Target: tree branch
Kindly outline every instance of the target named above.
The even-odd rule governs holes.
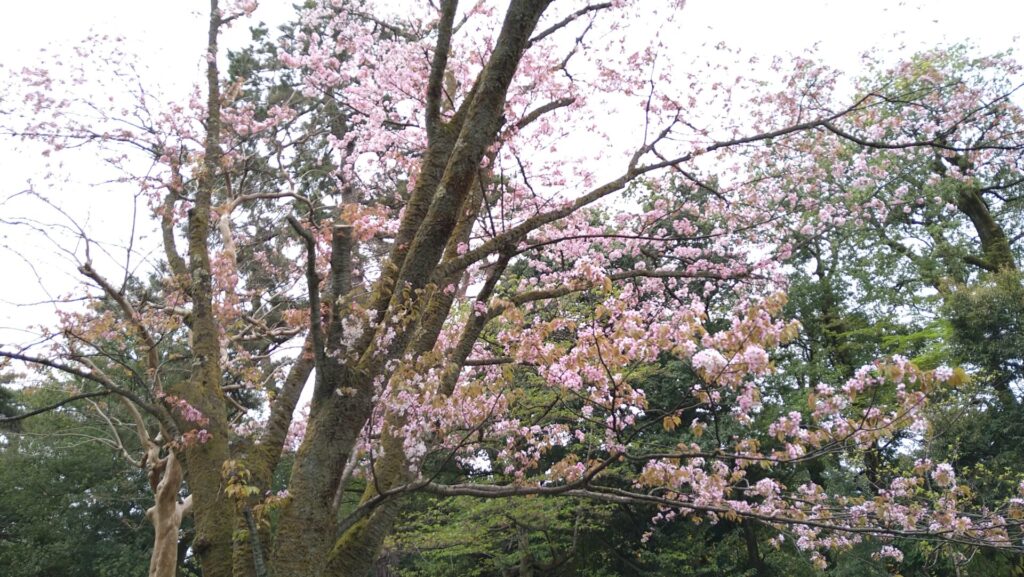
[[[117,303],[131,325],[139,334],[147,348],[147,365],[151,374],[153,390],[157,393],[162,392],[158,371],[160,365],[156,341],[142,322],[138,313],[124,295],[115,289],[105,278],[92,268],[90,263],[86,262],[78,268],[81,273],[95,282],[101,287],[106,295]]]
[[[528,45],[530,47],[568,25],[579,18],[589,13],[612,7],[612,2],[605,2],[603,3],[589,5],[576,11],[565,18],[542,31],[531,38]]]
[[[433,142],[440,118],[444,79],[453,31],[453,24],[458,3],[458,0],[443,0],[441,6],[441,14],[438,29],[438,37],[432,59],[426,94],[426,106],[425,117],[428,140]]]
[[[113,391],[93,391],[72,396],[65,399],[42,408],[37,409],[26,413],[12,416],[0,417],[0,423],[15,422],[56,409],[67,404],[78,400],[91,398],[110,395]]]
[[[310,330],[312,337],[313,353],[317,367],[323,367],[325,363],[325,348],[321,317],[320,292],[319,285],[321,280],[316,270],[316,241],[312,234],[299,223],[293,216],[289,215],[287,219],[294,231],[303,239],[307,255],[306,277],[308,290],[310,321]]]
[[[99,384],[113,393],[124,397],[155,417],[164,423],[164,415],[155,407],[147,403],[138,395],[128,390],[118,386],[103,373],[94,369],[95,365],[92,365],[93,372],[88,372],[66,364],[39,357],[8,351],[0,351],[0,357],[18,360],[28,363],[49,367],[70,375],[76,376]],[[82,360],[83,363],[90,364],[86,360]]]

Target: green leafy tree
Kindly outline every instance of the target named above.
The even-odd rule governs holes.
[[[91,576],[145,575],[149,561],[151,538],[142,503],[146,493],[144,475],[110,447],[110,428],[86,401],[79,401],[80,407],[67,406],[23,421],[0,432],[0,567],[10,577]],[[4,386],[0,391],[20,413],[63,399],[61,392],[50,389],[10,389]]]

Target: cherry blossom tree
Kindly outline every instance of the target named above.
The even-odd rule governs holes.
[[[151,168],[127,176],[154,218],[163,257],[110,275],[84,229],[76,260],[88,306],[64,307],[42,346],[1,349],[0,357],[66,373],[124,401],[142,446],[156,504],[148,513],[157,533],[150,576],[173,575],[180,519],[191,514],[197,531],[191,549],[206,575],[362,575],[369,569],[408,492],[485,497],[553,495],[656,507],[653,529],[678,517],[755,520],[789,533],[816,563],[867,536],[933,538],[991,547],[1019,548],[1019,499],[964,512],[967,493],[948,464],[922,458],[872,498],[830,492],[813,481],[787,487],[773,472],[828,455],[855,453],[901,433],[926,434],[928,395],[963,380],[963,373],[943,366],[927,371],[902,358],[876,359],[843,382],[817,383],[807,393],[807,408],[765,421],[761,385],[773,371],[772,352],[797,337],[800,323],[784,319],[786,261],[800,243],[876,206],[859,196],[834,200],[805,184],[798,194],[763,177],[785,159],[782,145],[814,138],[825,154],[854,142],[910,150],[975,146],[948,142],[950,131],[985,116],[992,103],[953,104],[913,138],[883,129],[862,133],[856,122],[867,115],[903,115],[886,106],[899,97],[930,105],[913,87],[867,90],[847,103],[831,96],[835,73],[800,60],[780,93],[744,80],[710,86],[667,63],[658,39],[640,47],[630,26],[679,17],[680,3],[511,1],[507,7],[442,0],[389,16],[367,1],[313,2],[278,42],[267,45],[275,68],[245,67],[239,54],[225,77],[217,42],[223,28],[255,10],[256,2],[211,2],[204,84],[189,103],[162,107],[133,85],[136,108],[123,114],[75,94],[77,77],[62,81],[43,68],[21,72],[31,116],[7,131],[44,144],[47,155],[90,144],[127,171],[129,153],[145,156]],[[633,372],[667,358],[688,364],[686,393],[653,404]],[[355,476],[366,480],[359,506],[341,516],[340,497]],[[291,448],[295,454],[284,493],[271,493],[272,475]],[[608,111],[638,120],[634,130],[618,133]],[[813,167],[821,158],[803,154],[787,174]],[[896,558],[900,551],[886,544],[878,554]],[[537,406],[530,390],[544,391],[545,405]],[[309,407],[298,406],[308,381]],[[607,150],[581,145],[601,138]]]

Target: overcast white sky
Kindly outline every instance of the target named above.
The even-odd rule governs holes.
[[[1020,25],[1024,20],[1024,3],[1019,0],[974,0],[969,3],[946,0],[858,0],[688,0],[677,34],[695,52],[721,41],[763,59],[798,52],[818,43],[818,55],[840,69],[855,66],[859,54],[872,47],[905,52],[968,40],[987,53],[1012,48],[1021,52]],[[171,94],[184,94],[199,77],[208,3],[204,0],[47,0],[6,2],[0,20],[0,63],[11,69],[34,63],[40,49],[72,44],[92,32],[125,37],[125,49],[138,54],[160,86]],[[27,301],[40,290],[27,263],[0,249],[0,269],[7,278],[0,285],[0,344],[16,339],[8,329],[26,325],[25,309],[15,312],[10,303]],[[23,188],[38,163],[8,142],[0,141],[0,200]],[[255,18],[272,23],[285,21],[295,0],[263,0]],[[94,190],[77,189],[84,205],[109,205],[113,200]],[[244,20],[221,42],[225,47],[240,46],[247,39]],[[11,232],[0,230],[0,240],[8,244],[18,242]],[[64,282],[71,282],[73,267],[63,272]]]
[[[1008,46],[1019,33],[1024,4],[1016,0],[973,0],[969,2],[945,0],[705,0],[687,0],[684,34],[695,34],[695,40],[722,40],[771,52],[800,48],[819,40],[826,48],[855,53],[871,44],[890,43],[895,33],[926,44],[970,38],[993,48]],[[38,2],[9,2],[4,8],[4,17],[0,22],[0,45],[6,61],[14,51],[23,50],[31,53],[40,47],[77,38],[90,29],[121,35],[144,42],[157,56],[161,54],[170,61],[179,60],[184,49],[201,48],[208,3],[204,0],[95,0],[91,2],[76,0],[51,0]],[[294,0],[262,0],[256,16],[269,22],[281,20],[289,15]]]
[[[837,65],[853,63],[859,53],[872,46],[895,47],[902,43],[912,49],[971,39],[986,51],[1021,46],[1020,25],[1024,18],[1024,3],[1017,0],[859,0],[688,0],[679,34],[692,40],[692,46],[722,41],[767,56],[799,51],[818,42],[822,53]],[[30,62],[39,49],[59,43],[72,43],[91,31],[126,37],[128,45],[142,55],[166,79],[190,84],[195,75],[204,39],[207,2],[203,0],[46,0],[37,2],[6,2],[0,24],[0,59],[9,64]],[[294,0],[262,0],[256,18],[278,23],[289,16]],[[245,40],[244,21],[224,43]]]

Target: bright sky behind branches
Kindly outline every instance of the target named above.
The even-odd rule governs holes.
[[[865,0],[858,2],[838,0],[689,0],[678,29],[661,31],[688,52],[686,60],[710,51],[720,41],[743,54],[767,60],[790,53],[799,53],[817,44],[817,57],[838,69],[855,70],[860,54],[872,47],[905,55],[938,45],[969,41],[985,53],[1012,49],[1021,53],[1020,22],[1024,21],[1024,4],[1018,0],[975,0],[969,3],[946,0]],[[201,0],[158,1],[154,0],[50,0],[46,2],[8,2],[0,23],[0,65],[15,70],[35,64],[41,50],[54,51],[72,46],[89,34],[124,37],[123,50],[137,54],[143,66],[142,75],[170,99],[186,98],[193,84],[200,80],[208,4]],[[9,329],[42,322],[51,308],[32,314],[11,305],[45,299],[37,276],[45,279],[53,297],[80,281],[68,260],[48,266],[45,259],[30,255],[32,247],[19,244],[18,231],[0,230],[0,267],[10,280],[0,290],[0,343],[18,338]],[[75,219],[96,226],[100,214],[110,214],[111,206],[125,205],[130,211],[130,201],[110,198],[109,187],[90,187],[99,177],[78,174],[63,190],[49,190],[72,203]],[[0,160],[5,168],[0,177],[0,201],[27,188],[27,182],[41,170],[44,163],[16,143],[0,141]],[[291,0],[263,0],[254,20],[237,22],[221,43],[224,48],[241,47],[248,38],[247,27],[254,21],[283,22],[294,14]],[[107,233],[125,236],[130,232],[131,213],[113,213],[114,226],[104,226]]]

